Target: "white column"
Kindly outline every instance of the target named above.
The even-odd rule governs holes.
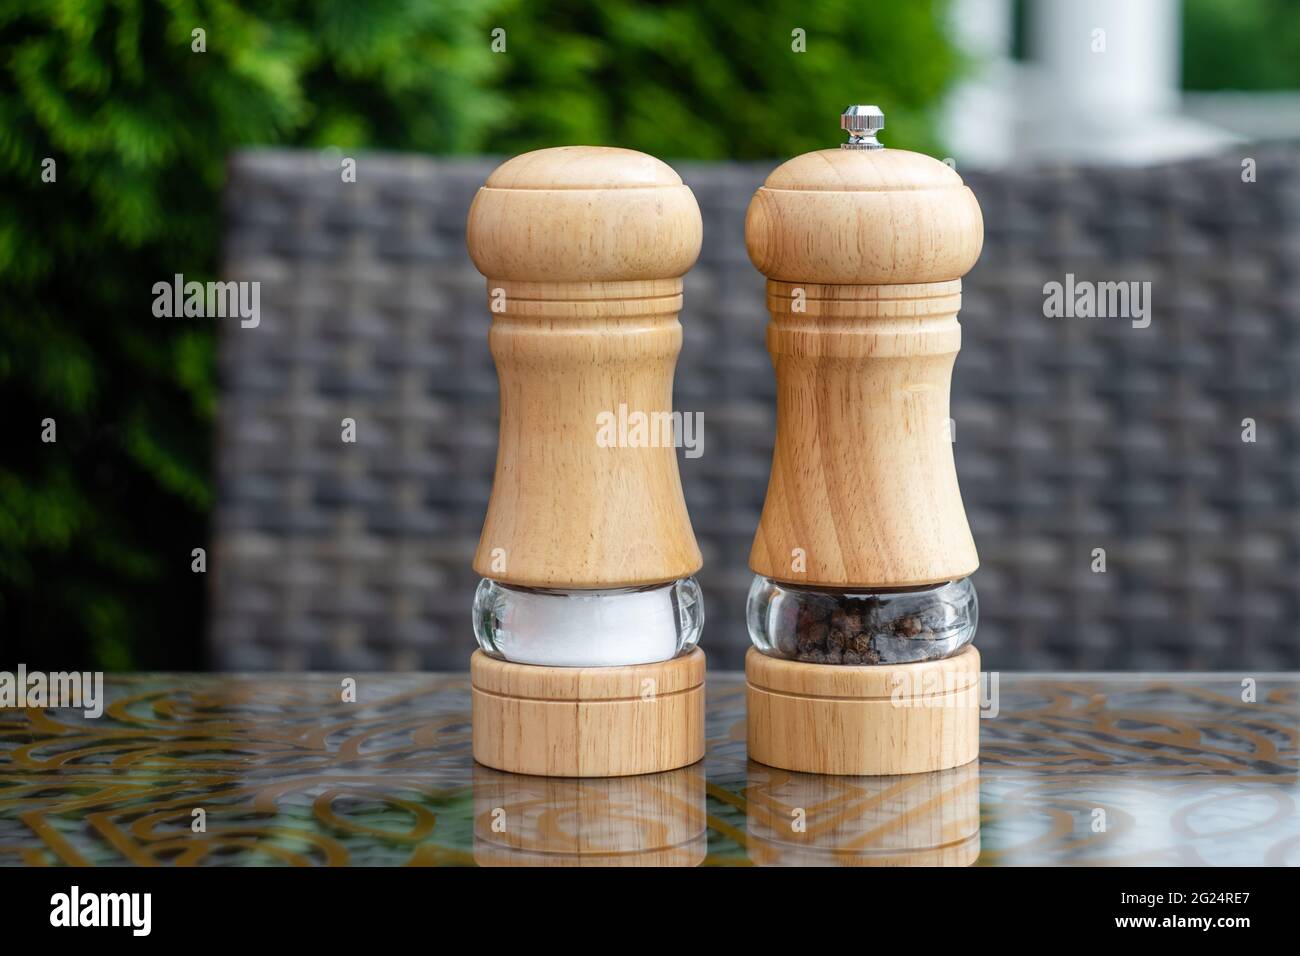
[[[1023,78],[1026,109],[1017,140],[1021,156],[1124,163],[1154,162],[1215,150],[1233,139],[1215,128],[1179,117],[1181,14],[1179,0],[1030,0],[1027,10],[1031,60]]]
[[[986,167],[1003,165],[1013,157],[1015,149],[1014,124],[1016,69],[1011,59],[1013,19],[1011,0],[953,0],[949,10],[948,33],[953,43],[972,63],[972,70],[956,84],[946,100],[942,114],[942,137],[959,169],[965,166]]]

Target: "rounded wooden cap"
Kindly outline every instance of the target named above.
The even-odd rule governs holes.
[[[471,257],[478,270],[489,279],[546,282],[590,282],[635,281],[679,278],[695,264],[702,243],[702,220],[694,195],[667,163],[640,152],[610,147],[570,146],[532,151],[508,160],[495,170],[477,194],[469,212],[467,239]]]
[[[888,285],[947,281],[961,278],[976,263],[983,244],[983,222],[978,203],[955,170],[931,157],[903,150],[880,148],[876,149],[825,149],[795,157],[775,169],[752,199],[746,219],[746,244],[753,265],[770,279],[789,282],[840,285]]]

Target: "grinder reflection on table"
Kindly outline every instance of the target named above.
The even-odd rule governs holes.
[[[661,773],[598,779],[561,779],[502,773],[476,764],[473,771],[474,859],[481,866],[697,866],[707,857],[707,839],[704,768],[701,763]]]
[[[979,761],[940,771],[905,775],[856,777],[793,773],[749,762],[746,792],[748,857],[757,865],[790,866],[970,866],[980,855]]]

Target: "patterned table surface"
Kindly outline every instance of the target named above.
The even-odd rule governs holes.
[[[522,777],[479,768],[471,759],[466,675],[360,675],[354,702],[343,702],[343,676],[109,675],[105,714],[96,720],[68,710],[0,710],[0,863],[12,865],[157,863],[246,865],[701,864],[1015,865],[1020,864],[1300,864],[1299,675],[1003,675],[984,720],[980,761],[943,773],[887,778],[839,778],[785,773],[746,760],[743,677],[709,675],[707,758],[695,767],[643,777],[578,781]]]

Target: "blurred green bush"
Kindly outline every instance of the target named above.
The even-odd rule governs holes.
[[[1295,0],[1256,0],[1247,4],[1241,0],[1185,0],[1183,12],[1184,27],[1182,40],[1183,88],[1191,90],[1275,90],[1300,88],[1300,4]]]
[[[840,142],[837,115],[849,103],[879,103],[888,113],[887,144],[933,150],[933,110],[953,79],[959,62],[942,29],[947,3],[882,4],[848,0],[775,0],[759,5],[731,0],[708,3],[561,2],[504,3],[488,22],[506,27],[508,44],[498,88],[506,94],[510,125],[494,129],[487,142],[492,149],[506,153],[567,142],[627,146],[667,158],[736,159],[781,158]],[[802,30],[805,53],[794,53],[795,29]]]
[[[213,497],[214,323],[152,317],[152,284],[178,273],[202,281],[216,275],[224,161],[230,150],[249,144],[507,154],[563,143],[616,144],[671,158],[778,158],[839,141],[834,115],[848,102],[879,102],[889,110],[888,144],[932,149],[931,112],[958,65],[940,27],[943,4],[743,3],[526,2],[522,0],[195,2],[8,0],[0,9],[0,163],[6,190],[0,209],[0,400],[8,433],[0,454],[0,666],[178,669],[200,667],[206,576],[191,572],[191,550],[205,545]],[[41,442],[43,420],[54,419],[57,442]],[[504,28],[505,52],[491,50],[493,29]],[[806,52],[794,52],[795,30],[804,30]],[[56,179],[43,181],[50,158]]]

